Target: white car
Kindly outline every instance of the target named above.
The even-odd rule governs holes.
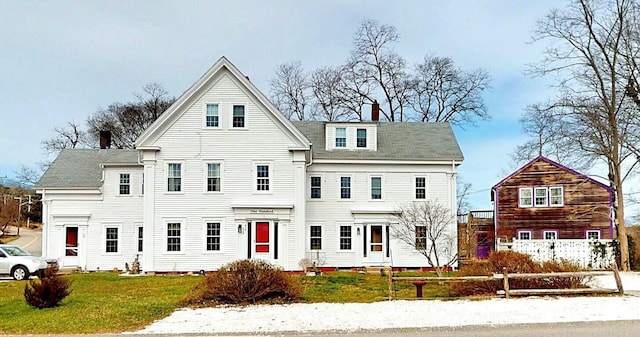
[[[11,245],[0,244],[0,275],[2,274],[9,275],[16,280],[23,280],[27,279],[32,275],[38,275],[46,270],[49,265],[48,260],[42,257],[37,257],[24,250],[17,246]]]

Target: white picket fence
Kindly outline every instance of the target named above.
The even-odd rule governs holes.
[[[510,247],[514,251],[531,255],[534,261],[558,261],[562,259],[569,260],[574,262],[585,268],[601,269],[605,269],[609,268],[615,259],[613,247],[613,240],[571,240],[567,239],[561,240],[520,240],[514,239]]]

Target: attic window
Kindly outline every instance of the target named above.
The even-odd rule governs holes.
[[[218,104],[207,104],[206,107],[206,126],[209,127],[218,127],[219,125]]]
[[[244,128],[245,126],[245,106],[243,105],[234,105],[233,108],[233,127],[236,128]]]
[[[360,148],[366,148],[367,146],[367,130],[365,129],[357,129],[357,147]]]
[[[335,146],[338,148],[345,148],[346,146],[346,128],[336,128],[336,136],[335,140],[336,144]]]

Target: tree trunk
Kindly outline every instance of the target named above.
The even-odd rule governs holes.
[[[617,206],[615,212],[615,220],[617,232],[617,239],[619,243],[620,250],[621,264],[620,268],[624,271],[630,271],[629,254],[629,250],[627,237],[624,216],[624,203],[622,187],[622,183],[620,177],[620,170],[619,165],[614,164],[616,172],[614,175],[616,191],[616,202]]]

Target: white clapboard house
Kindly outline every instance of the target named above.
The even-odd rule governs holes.
[[[430,267],[423,256],[393,237],[394,213],[403,204],[434,199],[455,211],[456,205],[456,169],[464,158],[450,126],[445,123],[377,123],[377,105],[372,106],[372,122],[291,122],[230,62],[223,56],[137,139],[136,149],[110,149],[108,133],[103,134],[102,149],[70,149],[62,151],[35,187],[43,200],[43,254],[58,259],[61,267],[100,270],[121,269],[139,255],[142,271],[159,272],[212,270],[237,259],[264,259],[289,270],[301,270],[301,260],[309,259],[318,266],[342,268],[370,266]],[[455,233],[455,223],[452,217],[451,232]]]

